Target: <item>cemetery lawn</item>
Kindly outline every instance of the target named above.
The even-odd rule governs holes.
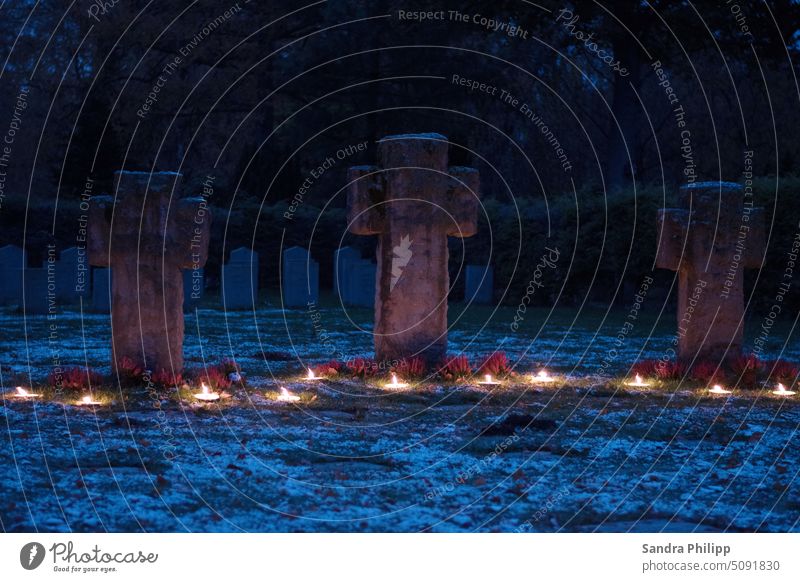
[[[374,381],[339,380],[310,385],[298,380],[302,365],[371,354],[370,313],[364,309],[348,313],[365,332],[358,332],[330,299],[319,307],[321,325],[332,343],[320,342],[306,311],[261,310],[226,314],[206,306],[187,318],[185,353],[189,368],[234,356],[247,376],[247,384],[230,389],[231,397],[208,405],[194,403],[190,390],[153,395],[141,386],[122,393],[112,386],[97,387],[96,394],[106,405],[95,409],[75,407],[73,393],[53,394],[43,385],[54,360],[64,366],[89,364],[108,374],[108,315],[64,311],[54,320],[23,317],[10,309],[0,313],[4,333],[0,339],[3,390],[30,383],[48,397],[39,402],[0,400],[0,528],[12,531],[798,531],[800,510],[796,487],[800,461],[796,432],[800,424],[800,401],[779,399],[766,392],[735,392],[732,398],[708,396],[698,385],[669,383],[637,392],[595,372],[602,358],[607,357],[626,312],[584,311],[574,323],[575,311],[557,312],[544,324],[548,312],[531,310],[517,333],[508,330],[514,309],[501,309],[486,327],[485,308],[471,310],[455,324],[450,336],[451,351],[473,355],[501,349],[526,373],[543,365],[570,378],[541,388],[524,382],[524,376],[493,391],[468,385],[427,383],[408,392],[386,392]],[[655,326],[644,314],[608,369],[622,376],[635,360],[656,357],[669,345],[672,317]],[[799,360],[797,342],[775,327],[769,356]],[[279,384],[302,396],[298,404],[275,402]]]

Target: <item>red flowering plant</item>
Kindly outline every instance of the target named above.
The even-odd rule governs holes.
[[[769,376],[769,380],[773,382],[780,382],[788,386],[790,386],[796,382],[800,373],[800,368],[795,364],[786,360],[779,359],[766,362],[763,365],[763,369]]]
[[[661,362],[658,360],[643,360],[636,363],[631,367],[630,374],[633,376],[638,375],[644,378],[649,378],[658,377],[658,367]]]
[[[311,367],[316,376],[331,377],[339,375],[346,367],[343,363],[336,360],[331,360],[331,361]]]
[[[124,385],[135,385],[142,382],[144,374],[143,366],[139,365],[131,358],[127,356],[122,356],[117,363],[117,375],[120,383]]]
[[[161,369],[158,371],[153,373],[150,377],[150,381],[156,388],[163,389],[168,389],[179,385],[183,383],[183,377],[181,373],[174,373],[168,370]]]
[[[103,380],[103,376],[98,372],[89,367],[74,366],[65,368],[55,368],[49,373],[48,380],[49,385],[56,389],[62,388],[72,390],[85,390],[102,384]]]
[[[427,367],[425,361],[419,357],[412,357],[402,359],[392,366],[390,371],[395,373],[400,377],[404,379],[420,379],[425,376]]]
[[[367,378],[375,376],[379,369],[378,363],[371,359],[365,358],[355,358],[348,361],[346,365],[347,369],[352,376],[360,378]]]
[[[204,383],[209,386],[212,390],[220,390],[229,388],[232,383],[228,375],[220,365],[212,365],[198,370],[192,375],[198,383]]]
[[[505,352],[495,352],[491,354],[480,358],[477,366],[476,366],[478,374],[484,375],[486,374],[490,374],[495,377],[501,377],[508,376],[511,372],[508,359]]]
[[[446,355],[437,366],[437,371],[440,378],[447,381],[452,381],[468,379],[473,375],[472,367],[467,356],[463,355]]]
[[[655,369],[655,373],[658,378],[662,380],[681,380],[686,376],[688,367],[684,362],[673,360],[660,360],[656,362]]]
[[[740,355],[733,358],[728,362],[728,367],[738,380],[741,385],[752,388],[756,387],[757,381],[757,377],[763,366],[762,363],[755,354],[749,354],[745,355]]]
[[[709,384],[720,383],[724,382],[725,378],[724,374],[719,364],[715,362],[706,360],[702,360],[695,363],[690,370],[690,375],[692,379]]]

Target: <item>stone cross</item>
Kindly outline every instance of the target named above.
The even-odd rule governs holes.
[[[378,142],[379,167],[371,166],[352,167],[349,172],[348,219],[350,232],[360,235],[378,235],[374,339],[376,356],[379,361],[393,361],[406,357],[419,356],[434,364],[445,354],[447,346],[447,304],[449,285],[447,236],[468,237],[476,234],[479,178],[477,169],[448,166],[448,140],[438,133],[387,136]]]
[[[683,360],[728,358],[741,354],[744,314],[743,269],[760,267],[765,253],[763,209],[752,207],[752,194],[746,194],[739,184],[727,182],[703,182],[682,187],[680,191],[681,208],[659,210],[659,241],[657,267],[678,271],[679,280],[678,323],[678,357]]]
[[[122,171],[115,174],[115,197],[101,196],[92,199],[89,220],[89,260],[93,266],[112,268],[112,301],[111,312],[112,334],[112,362],[115,369],[121,357],[127,357],[148,370],[180,373],[183,368],[183,269],[200,269],[207,260],[211,216],[204,198],[174,198],[181,175],[170,172],[155,173]]]

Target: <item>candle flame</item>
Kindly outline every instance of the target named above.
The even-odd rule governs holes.
[[[300,397],[291,393],[284,387],[280,387],[280,395],[278,396],[278,400],[284,402],[295,402],[300,400]]]
[[[387,383],[385,386],[388,388],[396,389],[408,387],[408,384],[399,381],[396,373],[391,373],[391,382]]]
[[[25,389],[19,386],[17,386],[16,389],[18,395],[21,396],[25,396],[29,395],[28,391]]]
[[[634,380],[632,381],[625,382],[625,385],[629,386],[640,387],[644,387],[649,386],[649,383],[644,380],[640,374],[635,374]]]
[[[531,379],[535,382],[547,383],[552,382],[555,380],[546,370],[542,369],[543,370],[538,371],[535,376]]]
[[[310,368],[308,368],[308,372],[307,379],[312,380],[316,378],[314,373],[312,369]]]
[[[201,392],[194,394],[194,397],[199,400],[206,401],[216,401],[221,397],[215,392],[213,392],[205,382],[201,382]]]
[[[795,395],[796,392],[787,389],[787,387],[781,383],[778,383],[775,390],[772,391],[772,394],[786,397]]]
[[[476,382],[480,385],[494,386],[502,383],[498,380],[495,380],[491,374],[484,374],[483,379]]]
[[[85,395],[87,396],[83,396],[82,401],[83,403],[88,404],[92,403],[92,399],[90,395]]]

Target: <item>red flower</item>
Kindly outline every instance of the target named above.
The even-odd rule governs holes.
[[[493,354],[483,357],[480,361],[477,367],[479,374],[490,374],[493,376],[500,377],[509,374],[510,372],[509,362],[505,352],[494,352]]]
[[[225,389],[230,387],[232,383],[228,376],[220,366],[209,366],[195,374],[197,382],[206,383],[212,390]]]
[[[473,371],[468,358],[464,355],[452,356],[454,355],[446,355],[437,367],[438,373],[443,379],[448,380],[463,379],[472,376]]]
[[[73,390],[84,390],[102,384],[103,380],[103,376],[96,371],[88,367],[82,367],[76,366],[62,369],[58,368],[53,369],[48,377],[48,383],[53,387],[57,389],[62,388]]]
[[[691,372],[691,376],[693,379],[707,383],[718,382],[722,382],[724,379],[724,375],[720,367],[717,363],[710,361],[698,361],[692,367]]]
[[[139,365],[131,358],[127,356],[122,356],[117,363],[117,372],[120,380],[129,383],[136,383],[141,381],[144,371],[143,367]]]
[[[178,385],[183,382],[182,374],[179,373],[175,374],[170,371],[163,369],[151,374],[151,381],[156,387],[163,388],[170,388]]]
[[[800,374],[800,368],[793,363],[788,361],[779,359],[763,363],[763,368],[773,379],[791,384],[797,379]]]
[[[762,364],[756,355],[752,354],[740,355],[732,359],[729,364],[731,371],[738,376],[742,376],[747,372],[756,372],[760,370],[762,366]]]
[[[344,364],[340,362],[335,360],[331,360],[331,361],[318,365],[312,368],[312,369],[317,376],[336,376],[345,368]]]
[[[426,365],[424,360],[419,357],[414,357],[410,358],[404,358],[397,363],[391,370],[399,375],[403,378],[420,378],[424,376],[426,372]]]
[[[354,377],[365,378],[374,376],[377,372],[379,368],[378,364],[373,360],[366,358],[356,358],[347,362],[347,368]]]
[[[661,363],[659,360],[642,360],[633,365],[630,372],[631,375],[639,375],[643,377],[653,377],[659,375],[658,368]]]
[[[667,379],[678,380],[683,379],[687,371],[687,365],[680,361],[675,361],[668,360],[664,361],[658,361],[656,365],[655,372],[658,377],[663,380],[669,380]]]

